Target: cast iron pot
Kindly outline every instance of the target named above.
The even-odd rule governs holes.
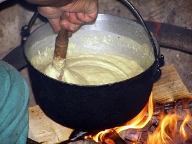
[[[159,49],[155,41],[156,41],[146,30],[142,25],[130,20],[114,16],[103,14],[99,14],[97,19],[94,23],[82,26],[80,30],[73,34],[74,42],[77,42],[77,45],[80,45],[77,51],[81,52],[88,51],[93,54],[102,53],[115,54],[126,58],[133,59],[145,69],[145,71],[134,77],[126,80],[110,84],[95,86],[81,86],[73,84],[70,84],[53,79],[43,74],[31,64],[31,59],[40,51],[44,51],[46,47],[54,47],[54,38],[56,35],[54,34],[50,25],[46,24],[35,30],[28,38],[24,46],[25,55],[29,65],[29,73],[35,98],[37,102],[45,114],[57,123],[70,128],[78,130],[102,130],[107,128],[111,128],[122,125],[137,115],[144,107],[147,103],[151,92],[154,81],[159,78],[161,73],[159,69],[160,62]],[[94,34],[99,37],[105,36],[105,32],[109,32],[118,34],[117,38],[112,38],[111,50],[103,48],[101,49],[93,47],[81,47],[85,41],[79,39],[83,37],[95,36]],[[123,44],[123,41],[120,42],[121,36],[130,38],[142,45],[147,45],[145,49],[138,49],[133,46],[129,47]],[[82,30],[84,34],[83,36],[82,33],[78,34]],[[47,37],[54,36],[50,39]]]

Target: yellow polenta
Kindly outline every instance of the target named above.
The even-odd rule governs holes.
[[[45,74],[55,79],[58,79],[63,81],[69,83],[80,85],[99,85],[112,83],[117,82],[128,79],[144,71],[144,69],[134,61],[118,56],[106,54],[69,54],[64,62],[62,70],[58,71],[54,68],[53,69],[52,64],[51,60],[50,62],[45,61],[46,63],[43,67],[42,64],[38,66],[39,62],[36,61],[40,59],[42,60],[42,53],[39,54],[32,59],[32,64],[34,64],[36,68],[43,72]]]

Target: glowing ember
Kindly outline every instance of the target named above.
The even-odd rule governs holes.
[[[90,138],[97,142],[103,142],[109,144],[111,144],[116,143],[107,136],[111,133],[119,133],[126,132],[126,138],[124,138],[130,142],[127,143],[134,144],[175,144],[181,142],[185,142],[190,139],[188,134],[187,132],[191,131],[192,128],[190,124],[192,119],[188,108],[185,107],[188,107],[181,102],[180,101],[180,106],[179,104],[175,102],[163,105],[160,106],[158,112],[154,111],[152,97],[152,93],[151,95],[148,102],[148,103],[144,108],[136,117],[129,121],[124,125],[120,127],[116,127],[111,129],[107,129],[98,133],[97,134],[93,136],[93,135],[86,136],[86,139]],[[179,113],[176,109],[180,108],[181,111],[181,106],[182,108],[182,113]],[[146,133],[143,139],[142,137],[144,134],[142,133]],[[150,122],[150,126],[146,129],[147,125],[149,125]],[[192,100],[188,100],[188,102],[191,102]]]

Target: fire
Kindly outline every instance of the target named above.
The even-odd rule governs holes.
[[[151,94],[148,102],[144,108],[136,117],[129,121],[123,126],[114,128],[117,133],[118,133],[124,130],[131,129],[129,128],[139,129],[143,128],[149,121],[151,118],[153,114],[153,107],[152,94]],[[148,109],[148,115],[146,119],[146,112]]]
[[[156,129],[151,135],[149,132],[147,142],[149,144],[154,144],[152,143],[159,144],[172,144],[177,142],[174,142],[179,140],[177,139],[183,139],[183,141],[186,141],[188,138],[187,133],[185,129],[188,126],[191,130],[189,123],[191,120],[191,116],[188,111],[187,109],[184,116],[180,115],[175,112],[170,113],[172,114],[163,115],[162,113],[161,118],[161,120],[158,127]],[[178,125],[179,120],[181,122],[182,120],[182,124]],[[177,135],[178,131],[179,128],[179,135]]]
[[[183,123],[182,123],[179,131],[181,136],[186,140],[188,139],[188,138],[187,134],[185,130],[186,123],[187,125],[189,121],[190,123],[191,117],[190,115],[187,111],[187,114],[184,120],[183,119]],[[191,129],[190,125],[189,126]]]
[[[107,129],[98,133],[98,134],[94,136],[89,136],[85,138],[91,138],[97,142],[102,141],[104,141],[106,133],[110,133],[114,131],[118,133],[124,130],[130,129],[132,128],[136,129],[140,129],[142,128],[148,123],[152,116],[153,112],[153,107],[152,94],[151,94],[148,102],[144,108],[136,117],[129,121],[123,126],[119,127],[116,127],[112,129]],[[148,115],[146,120],[146,112],[148,109]]]
[[[151,135],[149,132],[147,142],[149,144],[154,144],[152,143],[159,144],[170,144],[172,140],[170,135],[175,136],[175,131],[177,128],[177,124],[178,116],[175,114],[169,114],[171,115],[167,115],[161,120],[159,125],[155,131]],[[167,134],[167,132],[170,132],[170,134]]]
[[[164,111],[162,112],[157,116],[156,116],[158,120],[159,120],[157,125],[153,132],[147,131],[147,135],[146,142],[148,144],[170,144],[177,143],[179,138],[179,140],[187,141],[188,137],[186,129],[187,127],[191,132],[192,126],[190,125],[191,119],[192,121],[191,116],[187,109],[184,108],[185,110],[184,116],[176,113],[176,109],[174,106],[174,110],[168,113],[169,114],[164,114]],[[114,144],[113,140],[107,137],[110,133],[119,133],[126,130],[126,131],[131,130],[135,130],[134,134],[133,139],[137,139],[132,142],[132,144],[138,143],[137,140],[139,133],[141,133],[143,128],[150,122],[152,121],[155,114],[154,113],[154,109],[152,95],[151,93],[149,100],[147,104],[144,108],[136,117],[129,121],[127,123],[120,127],[116,127],[111,129],[107,129],[98,133],[95,135],[86,136],[86,138],[90,138],[97,142],[104,142],[108,144]]]

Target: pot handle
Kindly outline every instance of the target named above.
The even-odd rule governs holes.
[[[147,27],[142,17],[135,7],[127,0],[120,0],[121,2],[125,4],[125,6],[127,6],[132,12],[142,25],[147,33],[151,43],[153,47],[154,51],[155,58],[158,58],[160,54],[161,53],[157,52],[158,47],[157,49],[156,45],[157,46],[154,41],[154,39],[151,33]]]
[[[21,29],[21,45],[20,45],[15,48],[4,57],[3,58],[2,60],[8,63],[14,67],[19,71],[26,67],[27,66],[27,62],[24,55],[24,50],[23,46],[27,38],[30,34],[31,28],[38,15],[38,14],[37,10],[33,15],[28,24],[28,25],[23,26]]]
[[[161,54],[159,58],[157,60],[157,64],[155,69],[154,70],[152,78],[151,77],[152,82],[156,82],[160,77],[162,73],[160,67],[164,65],[164,56]]]
[[[22,37],[21,42],[22,47],[23,46],[26,40],[30,34],[32,26],[36,19],[38,15],[39,14],[37,10],[36,10],[29,22],[28,25],[23,26],[21,29],[21,35]]]
[[[160,55],[160,48],[156,38],[154,36],[152,32],[151,33],[155,46],[156,46],[157,57],[156,62],[157,60],[156,64],[157,63],[153,73],[152,81],[154,82],[158,80],[159,79],[161,75],[161,71],[160,66],[161,68],[164,64],[164,57],[161,53]]]
[[[154,56],[155,56],[157,62],[154,69],[152,77],[152,80],[153,82],[158,80],[161,75],[161,72],[160,67],[164,65],[164,56],[162,55],[160,55],[160,48],[154,36],[153,37],[153,33],[150,32],[145,23],[141,15],[140,14],[132,4],[127,0],[119,0],[122,2],[128,7],[139,21],[141,23],[145,30],[148,35],[148,36],[153,47],[154,52]]]

